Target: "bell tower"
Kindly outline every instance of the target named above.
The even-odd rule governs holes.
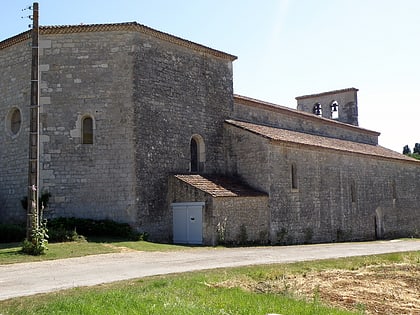
[[[358,89],[354,88],[344,89],[321,93],[296,97],[297,103],[297,110],[304,111],[324,118],[331,119],[356,126],[358,126],[358,116],[357,95]]]

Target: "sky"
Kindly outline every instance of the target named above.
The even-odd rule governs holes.
[[[415,0],[119,0],[39,0],[40,25],[63,25],[130,22],[134,21],[161,31],[237,56],[233,69],[234,93],[296,109],[295,97],[305,95],[353,87],[358,88],[359,127],[381,132],[379,144],[401,153],[405,144],[412,149],[415,143],[420,142],[420,1]],[[31,11],[21,11],[33,1],[17,0],[0,0],[0,41],[27,30],[31,21],[20,17],[30,15]]]

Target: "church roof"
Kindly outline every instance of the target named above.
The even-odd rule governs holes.
[[[249,197],[266,196],[266,194],[262,192],[256,190],[248,186],[242,182],[237,179],[229,177],[224,176],[208,175],[191,174],[189,175],[174,175],[174,177],[197,189],[198,189],[214,197]]]
[[[226,123],[248,131],[268,139],[274,142],[294,144],[310,147],[328,149],[338,151],[366,155],[382,158],[409,161],[416,163],[420,163],[419,161],[399,153],[378,145],[372,145],[345,140],[338,139],[303,133],[284,129],[235,120],[226,120]]]
[[[136,22],[128,22],[124,23],[96,24],[65,25],[61,26],[40,26],[40,35],[61,34],[92,32],[128,31],[134,32],[138,32],[152,36],[162,40],[188,48],[202,53],[206,53],[214,56],[232,61],[237,60],[236,56],[195,43],[167,33],[156,30]],[[31,38],[31,31],[29,30],[0,42],[0,50],[14,45],[20,42],[22,42]]]

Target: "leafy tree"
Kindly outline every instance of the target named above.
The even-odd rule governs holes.
[[[411,150],[408,145],[405,145],[403,149],[403,154],[406,155],[411,154]]]
[[[420,143],[415,143],[415,145],[413,151],[414,154],[420,154]]]

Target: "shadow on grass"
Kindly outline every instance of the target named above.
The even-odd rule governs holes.
[[[8,251],[2,251],[4,250],[10,249],[10,252],[17,250],[15,249],[21,247],[22,243],[16,242],[12,242],[14,243],[0,243],[0,249],[2,252],[6,252]]]

